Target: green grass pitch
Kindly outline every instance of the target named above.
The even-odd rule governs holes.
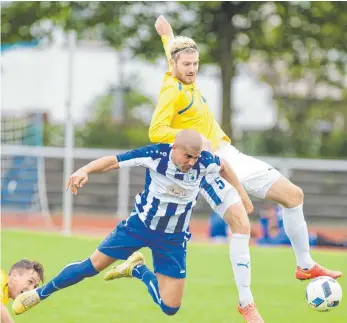
[[[15,318],[16,323],[42,323],[53,322],[76,323],[114,322],[139,323],[171,322],[180,323],[239,323],[244,322],[236,310],[237,302],[237,294],[233,279],[227,245],[191,244],[188,249],[187,280],[185,293],[181,310],[173,317],[166,317],[153,302],[144,285],[136,279],[127,279],[105,283],[101,275],[86,280],[69,288],[56,293],[34,309]],[[331,312],[319,313],[310,308],[305,301],[305,288],[308,282],[301,282],[294,279],[295,260],[291,248],[262,248],[252,247],[251,251],[252,261],[252,287],[257,305],[266,323],[347,323],[347,299],[343,300],[340,306]],[[1,267],[8,271],[10,264],[23,257],[40,260],[45,266],[47,279],[53,278],[67,263],[87,258],[103,238],[65,237],[57,235],[10,231],[4,230],[2,234],[2,258]],[[323,265],[347,272],[347,253],[341,252],[313,251],[314,258]],[[346,278],[342,278],[340,282],[345,294],[347,290]],[[144,250],[147,262],[151,264],[149,251]]]

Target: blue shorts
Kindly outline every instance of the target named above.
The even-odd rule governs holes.
[[[186,244],[192,234],[186,232],[174,233],[168,233],[158,232],[147,227],[145,225],[136,214],[131,216],[126,220],[120,222],[114,231],[113,230],[98,247],[99,251],[104,254],[115,259],[120,259],[125,260],[134,252],[144,247],[149,247],[152,253],[154,272],[175,278],[186,278]]]

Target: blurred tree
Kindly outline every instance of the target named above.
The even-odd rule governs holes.
[[[340,79],[346,65],[347,34],[344,29],[347,19],[347,2],[255,2],[233,1],[167,2],[13,2],[3,7],[2,14],[2,42],[16,41],[51,32],[53,25],[61,25],[65,30],[72,28],[78,31],[80,37],[84,38],[96,36],[110,43],[112,47],[125,49],[148,60],[152,60],[163,55],[161,44],[152,25],[159,14],[166,14],[176,33],[193,37],[200,45],[201,63],[215,63],[219,65],[222,84],[223,101],[222,128],[231,136],[231,81],[235,73],[235,67],[237,63],[249,61],[256,65],[266,64],[268,72],[255,71],[273,86],[275,97],[279,105],[280,114],[289,119],[295,144],[295,151],[302,153],[306,146],[300,143],[306,128],[305,121],[312,107],[312,100],[317,101],[315,95],[298,96],[294,88],[294,93],[282,90],[287,84],[314,76],[312,84],[317,85],[323,82],[341,90],[345,84]],[[291,100],[299,98],[307,101],[297,106]],[[283,75],[282,82],[278,83],[278,75]]]
[[[347,82],[346,78],[347,58],[347,35],[342,27],[347,20],[346,3],[319,2],[278,2],[267,4],[267,10],[272,13],[268,21],[262,25],[266,38],[257,41],[256,37],[258,33],[254,30],[249,31],[255,35],[250,36],[251,60],[251,65],[262,78],[273,87],[274,98],[278,107],[280,118],[285,118],[289,125],[288,133],[291,137],[291,147],[296,155],[303,156],[321,155],[328,156],[341,156],[340,146],[344,145],[337,138],[347,137]],[[322,149],[310,150],[318,138]],[[327,149],[328,142],[332,145]]]
[[[108,148],[133,148],[149,144],[148,133],[148,124],[142,116],[146,114],[151,115],[154,109],[152,101],[147,97],[136,91],[129,88],[124,95],[124,103],[127,108],[125,113],[123,122],[117,122],[113,116],[115,100],[114,90],[110,89],[107,93],[95,99],[89,108],[92,114],[91,118],[81,127],[76,129],[76,144],[81,147]]]
[[[88,121],[82,125],[76,125],[75,130],[75,143],[76,147],[96,148],[122,148],[127,149],[146,145],[150,143],[148,137],[149,116],[151,116],[154,108],[152,100],[144,95],[130,88],[124,93],[124,103],[127,108],[125,112],[124,119],[121,123],[113,116],[116,99],[113,87],[104,94],[96,98],[87,109],[89,110],[88,115]],[[45,121],[44,128],[44,146],[64,146],[64,124],[52,124]]]

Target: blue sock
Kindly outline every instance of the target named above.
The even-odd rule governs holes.
[[[150,294],[154,302],[159,305],[161,309],[164,313],[168,315],[172,315],[176,314],[180,307],[175,308],[165,305],[161,298],[159,290],[158,281],[156,275],[145,265],[141,264],[134,267],[133,272],[132,270],[132,275],[140,280],[147,286],[149,294]]]
[[[61,289],[68,287],[77,283],[81,281],[85,278],[94,276],[99,273],[94,267],[90,259],[90,257],[82,262],[71,263],[64,268],[59,274],[46,284],[38,288],[37,291],[41,300],[45,299],[55,292]]]

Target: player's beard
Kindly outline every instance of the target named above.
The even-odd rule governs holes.
[[[185,73],[182,73],[177,69],[176,68],[175,73],[177,78],[185,84],[190,84],[194,83],[196,78],[196,74],[190,76]]]
[[[196,75],[186,75],[186,82],[184,83],[188,84],[191,84],[195,82]]]
[[[189,165],[184,165],[180,167],[180,170],[185,173],[189,172],[189,171],[192,167]]]

